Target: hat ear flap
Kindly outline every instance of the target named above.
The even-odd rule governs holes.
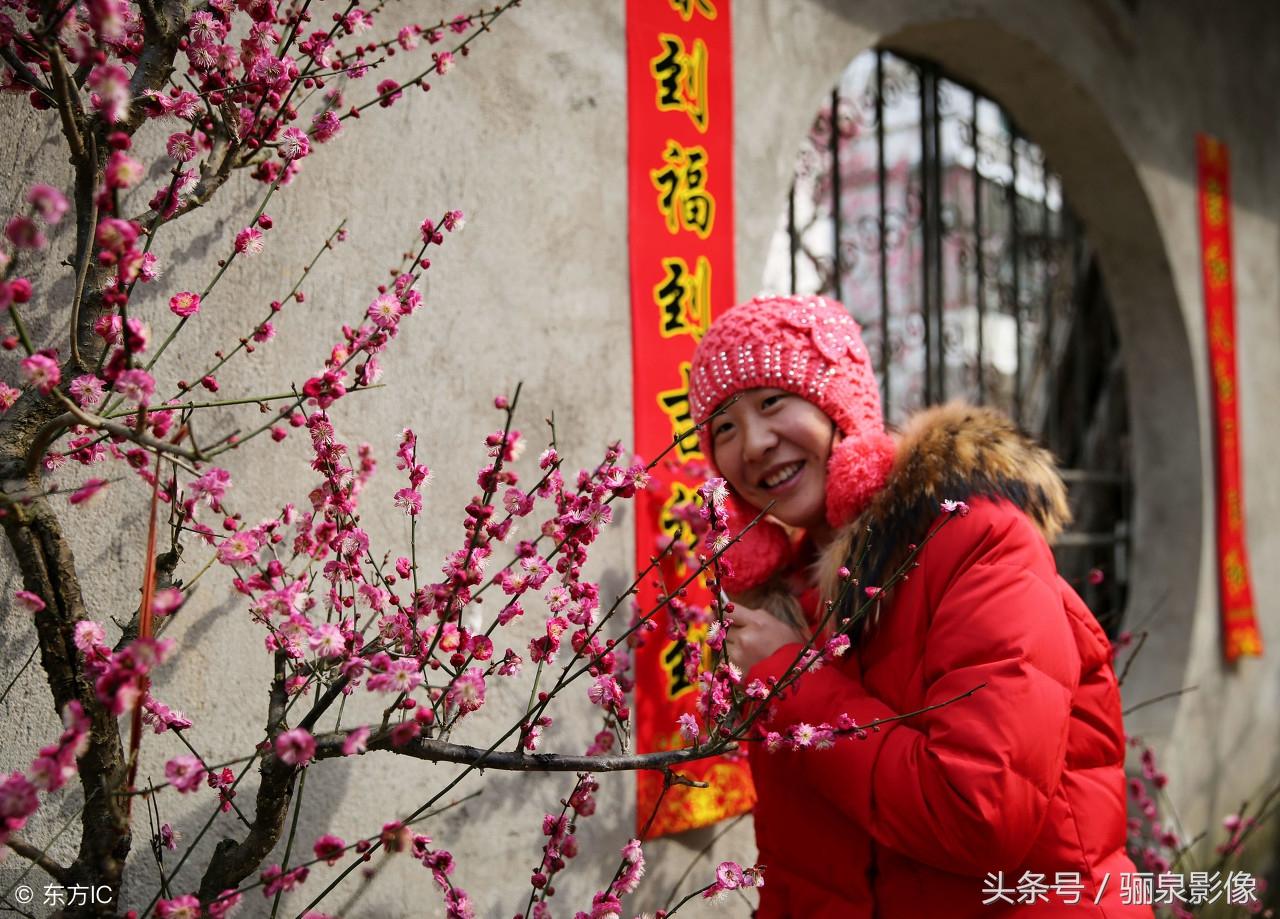
[[[792,559],[794,552],[789,536],[783,527],[769,517],[762,518],[743,535],[743,530],[759,515],[759,511],[731,491],[725,505],[728,512],[728,535],[738,539],[721,555],[721,560],[729,563],[721,578],[723,588],[730,594],[741,593],[766,583],[773,575],[786,567]]]
[[[882,430],[856,436],[847,436],[833,447],[828,461],[826,501],[826,515],[828,523],[834,527],[841,527],[855,519],[870,502],[873,496],[884,487],[893,464],[895,448],[892,438]]]

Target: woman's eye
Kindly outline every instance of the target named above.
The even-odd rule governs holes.
[[[713,426],[711,434],[713,440],[718,440],[733,429],[732,422],[722,421]]]
[[[785,398],[785,394],[777,394],[766,397],[761,401],[761,409],[767,409],[775,405]]]

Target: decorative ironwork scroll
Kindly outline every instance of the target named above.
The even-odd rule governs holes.
[[[934,63],[873,49],[852,60],[821,107],[799,151],[789,198],[766,260],[763,288],[833,295],[845,303],[861,326],[879,378],[888,422],[898,423],[925,406],[956,398],[999,407],[1048,445],[1066,467],[1077,524],[1055,547],[1060,569],[1114,635],[1127,597],[1128,524],[1131,483],[1128,471],[1127,416],[1119,347],[1102,283],[1086,239],[1041,149],[1018,130],[1012,118],[997,102],[947,75]]]

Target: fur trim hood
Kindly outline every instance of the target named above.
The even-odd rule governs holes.
[[[1071,519],[1065,486],[1051,454],[1020,432],[1007,416],[994,409],[954,402],[924,410],[913,416],[899,433],[885,483],[872,497],[856,519],[839,529],[816,563],[816,580],[823,600],[838,595],[838,569],[861,556],[867,533],[874,535],[860,570],[862,584],[879,584],[887,571],[893,571],[911,544],[920,542],[938,515],[942,500],[967,501],[982,497],[1007,499],[1025,513],[1051,545]],[[799,613],[792,590],[778,579],[793,564],[792,546],[784,539],[766,539],[778,525],[762,521],[748,537],[729,551],[736,574],[725,586],[743,601],[793,621]]]
[[[817,574],[822,597],[835,596],[839,567],[862,554],[862,538],[869,532],[874,537],[862,565],[862,584],[877,584],[898,565],[909,545],[920,542],[939,513],[942,500],[969,501],[976,498],[1005,498],[1024,512],[1050,545],[1071,521],[1066,489],[1052,454],[1019,431],[1007,416],[994,409],[954,402],[920,411],[903,427],[887,481],[856,520],[842,529],[821,554]]]

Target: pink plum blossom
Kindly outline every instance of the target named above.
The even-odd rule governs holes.
[[[27,590],[17,590],[14,594],[14,599],[18,608],[24,612],[33,615],[42,611],[46,608],[45,602],[39,595]]]
[[[104,489],[108,484],[106,480],[99,478],[90,478],[70,495],[69,502],[73,505],[80,505],[88,503]]]
[[[128,117],[131,99],[130,75],[124,68],[114,64],[101,64],[90,71],[87,82],[91,90],[90,101],[93,108],[101,114],[106,121],[113,123],[122,121]]]
[[[104,171],[104,178],[109,188],[121,190],[134,187],[143,177],[145,173],[141,163],[121,150],[113,151],[109,158]]]
[[[144,407],[148,404],[154,394],[155,382],[153,378],[147,371],[136,368],[131,370],[122,371],[117,377],[114,386],[115,391],[119,393],[128,401]]]
[[[314,757],[316,746],[314,738],[308,730],[301,728],[296,728],[280,734],[275,741],[275,751],[280,760],[290,766],[299,766],[307,764]]]
[[[342,656],[345,650],[346,644],[345,639],[340,629],[332,623],[322,623],[316,627],[309,639],[309,647],[321,658],[333,658]]]
[[[71,395],[82,408],[93,408],[99,404],[105,394],[104,382],[94,374],[84,374],[75,378],[68,386]]]
[[[153,698],[149,697],[143,702],[142,721],[152,726],[154,733],[161,734],[171,730],[179,731],[189,729],[194,723],[180,712],[172,710],[167,706]]]
[[[386,79],[378,83],[376,90],[380,98],[378,103],[380,107],[387,108],[391,106],[403,96],[403,91],[399,88],[400,84],[395,79]]]
[[[34,250],[43,249],[48,243],[47,238],[32,218],[23,215],[10,218],[5,225],[4,235],[15,248],[25,250]]]
[[[221,543],[218,550],[218,557],[221,562],[228,565],[245,562],[255,563],[262,542],[252,530],[246,530],[241,532],[234,533]]]
[[[316,858],[323,860],[330,865],[335,864],[345,853],[346,844],[342,838],[331,834],[325,834],[317,838],[313,846],[313,851]]]
[[[262,253],[264,246],[263,235],[261,231],[254,227],[246,227],[239,231],[235,237],[234,248],[237,253],[249,255],[256,255]]]
[[[96,232],[96,243],[109,253],[121,255],[133,246],[139,235],[140,227],[132,221],[112,217],[104,217],[99,222]],[[111,318],[119,320],[119,316]]]
[[[396,491],[394,497],[396,506],[410,517],[417,517],[422,511],[422,496],[412,488],[403,488]]]
[[[370,732],[368,726],[360,726],[350,731],[344,740],[342,750],[344,756],[356,755],[365,752],[367,748],[367,742]]]
[[[296,160],[304,158],[311,152],[310,139],[306,133],[297,128],[291,127],[285,129],[278,146],[279,155],[285,160]]]
[[[167,781],[181,793],[186,794],[197,790],[205,780],[206,772],[200,760],[194,756],[188,755],[181,755],[169,760],[165,766],[165,776]]]
[[[14,770],[0,785],[0,843],[6,841],[12,833],[23,828],[30,816],[34,814],[39,805],[36,786],[21,772]]]
[[[645,873],[645,860],[639,839],[632,838],[622,850],[623,870],[611,889],[619,895],[629,894],[635,891]]]
[[[91,620],[82,620],[75,625],[74,641],[78,649],[88,657],[95,649],[104,645],[105,641],[105,632],[100,624]]]
[[[157,590],[153,598],[152,607],[154,615],[161,617],[169,616],[176,612],[186,600],[180,588],[169,587]]]
[[[68,209],[68,202],[65,196],[58,188],[45,184],[37,184],[32,186],[27,195],[27,200],[47,224],[57,224],[62,218]]]
[[[484,704],[486,689],[483,670],[478,667],[472,667],[455,679],[446,694],[446,701],[457,708],[460,714],[466,714],[476,710]]]
[[[326,143],[339,135],[342,129],[342,122],[334,111],[328,110],[317,115],[313,120],[311,130],[311,136],[317,143]]]
[[[367,685],[371,691],[381,692],[407,693],[423,683],[423,677],[416,661],[411,659],[399,659],[389,663],[383,671],[370,676]]]
[[[397,37],[397,42],[402,49],[406,51],[410,51],[415,50],[419,45],[418,32],[414,27],[406,26],[399,30]]]
[[[683,713],[677,719],[680,733],[683,739],[690,743],[697,743],[700,735],[700,730],[696,718],[690,713]]]
[[[200,899],[192,893],[169,899],[161,899],[156,903],[155,912],[158,919],[200,919],[201,915]]]
[[[189,162],[197,155],[197,147],[195,141],[191,134],[184,132],[178,132],[170,135],[166,143],[166,151],[169,157],[182,163]]]
[[[179,317],[186,318],[198,313],[201,305],[201,298],[199,294],[189,291],[182,291],[172,296],[169,301],[169,310]]]

